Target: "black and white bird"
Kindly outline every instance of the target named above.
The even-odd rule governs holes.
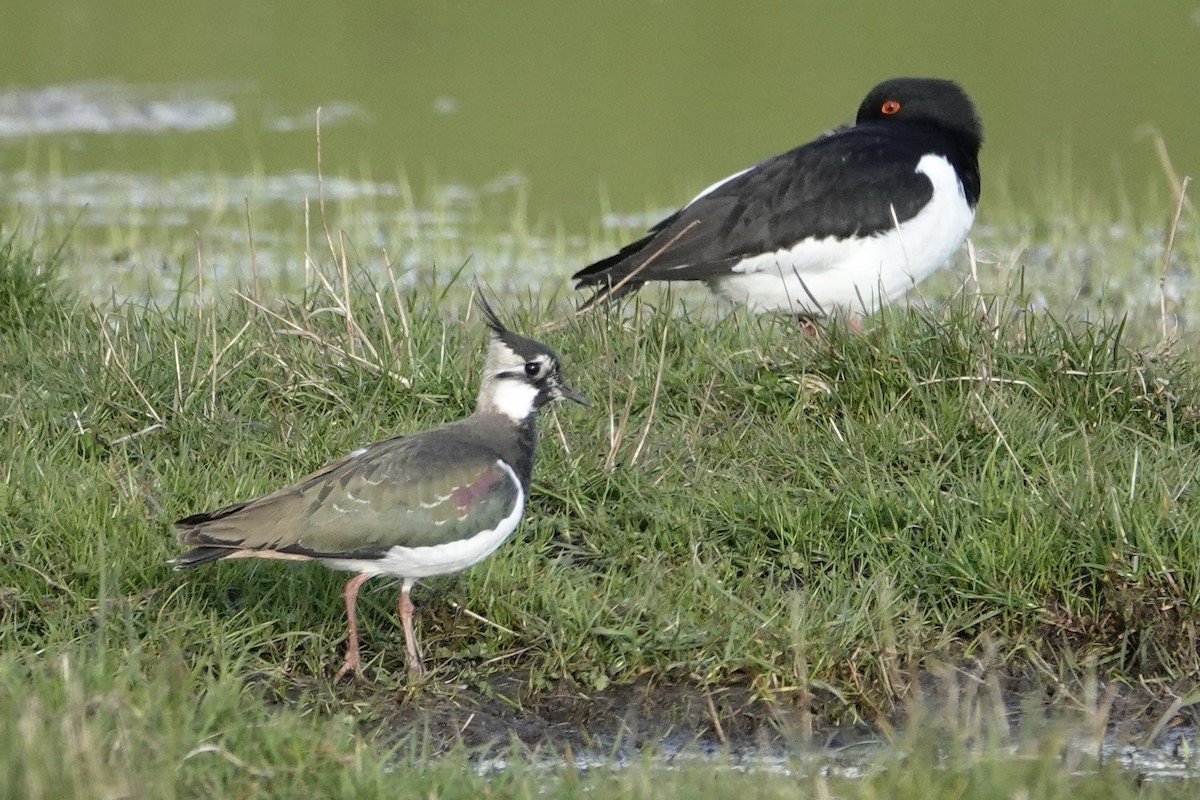
[[[894,78],[875,86],[861,103],[854,124],[832,130],[803,145],[734,174],[706,188],[682,208],[653,227],[647,235],[573,275],[578,287],[597,289],[584,308],[615,299],[649,281],[704,281],[717,295],[760,312],[789,312],[807,319],[836,313],[851,316],[871,313],[930,275],[960,248],[972,225],[980,192],[979,156],[983,129],[971,99],[955,81],[928,78]]]
[[[462,570],[488,556],[514,532],[522,517],[529,490],[536,446],[536,413],[541,406],[561,398],[588,405],[585,397],[562,380],[559,357],[546,346],[506,330],[486,302],[480,303],[491,332],[479,395],[473,415],[430,431],[386,439],[354,451],[293,484],[262,497],[178,520],[179,543],[194,548],[172,560],[178,570],[221,559],[250,557],[321,562],[331,568],[355,573],[343,590],[348,626],[347,654],[336,678],[360,669],[356,607],[357,591],[366,580],[380,574],[402,579],[398,608],[403,627],[409,670],[419,677],[424,671],[412,624],[411,588],[418,579]]]

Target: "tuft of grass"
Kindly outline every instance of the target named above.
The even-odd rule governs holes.
[[[58,309],[54,299],[60,283],[61,246],[45,258],[39,256],[36,248],[21,246],[16,232],[6,234],[0,230],[0,337],[18,330],[39,328],[45,316]]]

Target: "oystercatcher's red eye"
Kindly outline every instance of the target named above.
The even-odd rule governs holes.
[[[897,113],[901,109],[901,104],[895,100],[886,100],[881,107],[881,112],[886,115],[892,115]]]

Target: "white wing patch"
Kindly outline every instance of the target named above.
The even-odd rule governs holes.
[[[713,192],[722,186],[754,169],[756,165],[739,171],[716,182],[707,187],[689,201],[683,208],[690,206],[703,197]]]
[[[708,281],[711,289],[733,303],[748,305],[752,310],[763,312],[781,311],[817,315],[833,313],[868,314],[926,278],[952,256],[965,239],[973,223],[974,211],[966,201],[963,187],[952,165],[942,156],[927,154],[918,163],[916,171],[927,176],[933,185],[932,199],[917,215],[893,228],[874,236],[858,239],[806,239],[789,248],[744,259],[732,267],[733,274]]]
[[[377,575],[391,575],[411,579],[417,579],[459,571],[487,557],[515,531],[523,514],[525,494],[515,473],[505,461],[497,460],[497,464],[505,471],[517,490],[517,496],[511,512],[493,528],[482,530],[470,537],[438,545],[419,547],[391,547],[384,557],[377,559],[322,559],[323,564],[335,569]]]

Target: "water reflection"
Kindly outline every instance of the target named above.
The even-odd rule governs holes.
[[[223,128],[233,124],[236,118],[235,105],[226,97],[234,93],[234,88],[207,84],[137,85],[118,82],[88,82],[55,86],[0,89],[0,137],[9,139],[68,133],[155,133],[171,131],[196,131]]]

